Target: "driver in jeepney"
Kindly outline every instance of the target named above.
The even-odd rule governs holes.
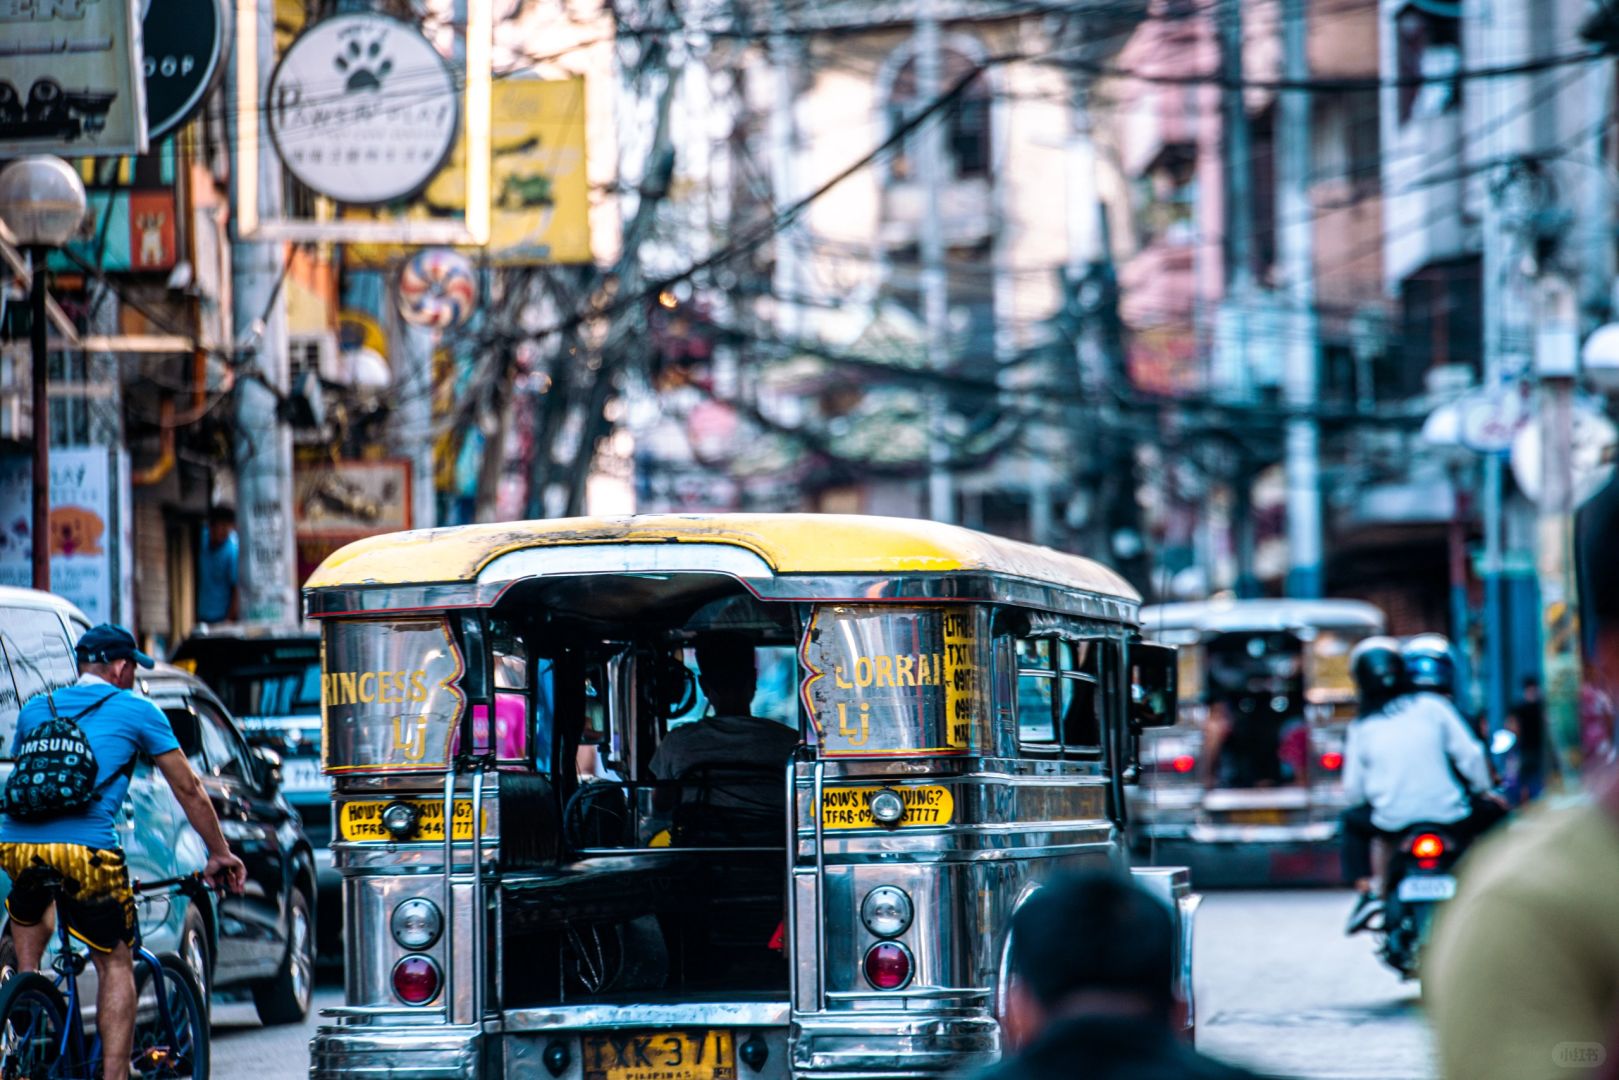
[[[710,808],[748,812],[781,811],[786,803],[782,770],[799,742],[798,732],[774,720],[752,716],[751,707],[757,688],[757,670],[754,649],[750,640],[735,634],[717,634],[700,639],[695,649],[699,686],[711,705],[712,714],[671,730],[658,746],[647,768],[657,780],[688,781],[700,789],[682,792],[681,802],[704,801]]]

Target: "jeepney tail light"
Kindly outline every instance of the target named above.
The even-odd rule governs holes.
[[[400,1000],[409,1005],[425,1005],[436,997],[440,989],[441,977],[437,966],[428,956],[412,955],[402,959],[395,965],[392,975],[393,988]]]
[[[897,942],[885,941],[872,946],[866,953],[863,966],[867,981],[878,990],[899,990],[910,982],[913,972],[912,956],[905,946]]]
[[[1195,756],[1188,754],[1180,754],[1171,759],[1171,767],[1175,773],[1190,773],[1195,769],[1196,763]]]
[[[1343,754],[1336,751],[1328,751],[1321,754],[1319,759],[1321,767],[1325,770],[1335,772],[1341,769],[1343,764]]]

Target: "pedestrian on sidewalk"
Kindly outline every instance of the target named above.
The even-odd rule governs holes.
[[[239,544],[234,508],[220,504],[210,509],[199,555],[196,606],[197,620],[203,623],[235,622],[240,619],[238,580]]]
[[[1119,873],[1096,873],[1057,880],[1040,889],[1014,916],[1011,931],[1011,981],[1005,1026],[1011,1055],[979,1080],[1219,1080],[1243,1080],[1255,1075],[1199,1054],[1179,1036],[1183,1007],[1172,991],[1177,938],[1171,913],[1160,900]]]

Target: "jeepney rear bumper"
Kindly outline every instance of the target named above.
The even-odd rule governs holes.
[[[351,1025],[319,1027],[310,1043],[310,1080],[337,1080],[348,1077],[400,1080],[475,1080],[479,1075],[484,1035],[476,1027]]]
[[[815,1077],[819,1080],[855,1080],[859,1078],[883,1078],[930,1077],[973,1070],[994,1063],[1000,1056],[1000,1025],[990,1016],[928,1016],[911,1013],[850,1012],[799,1017],[791,1058],[794,1077]]]

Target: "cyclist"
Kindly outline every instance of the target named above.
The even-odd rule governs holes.
[[[210,853],[203,875],[211,882],[240,893],[247,877],[244,863],[230,851],[206,791],[179,746],[167,718],[153,703],[131,692],[137,666],[152,668],[154,662],[137,648],[133,636],[124,628],[104,623],[87,631],[75,647],[80,675],[75,684],[29,700],[18,715],[13,757],[29,753],[28,733],[43,724],[66,717],[78,726],[96,761],[95,787],[86,808],[53,816],[30,811],[27,822],[8,814],[0,826],[0,866],[13,880],[7,903],[20,972],[37,971],[52,933],[52,903],[61,903],[75,935],[87,944],[98,974],[97,1023],[102,1045],[103,1080],[125,1080],[129,1067],[136,1003],[132,948],[135,929],[135,904],[124,856],[114,831],[114,815],[123,802],[135,760],[141,753],[151,757]]]

